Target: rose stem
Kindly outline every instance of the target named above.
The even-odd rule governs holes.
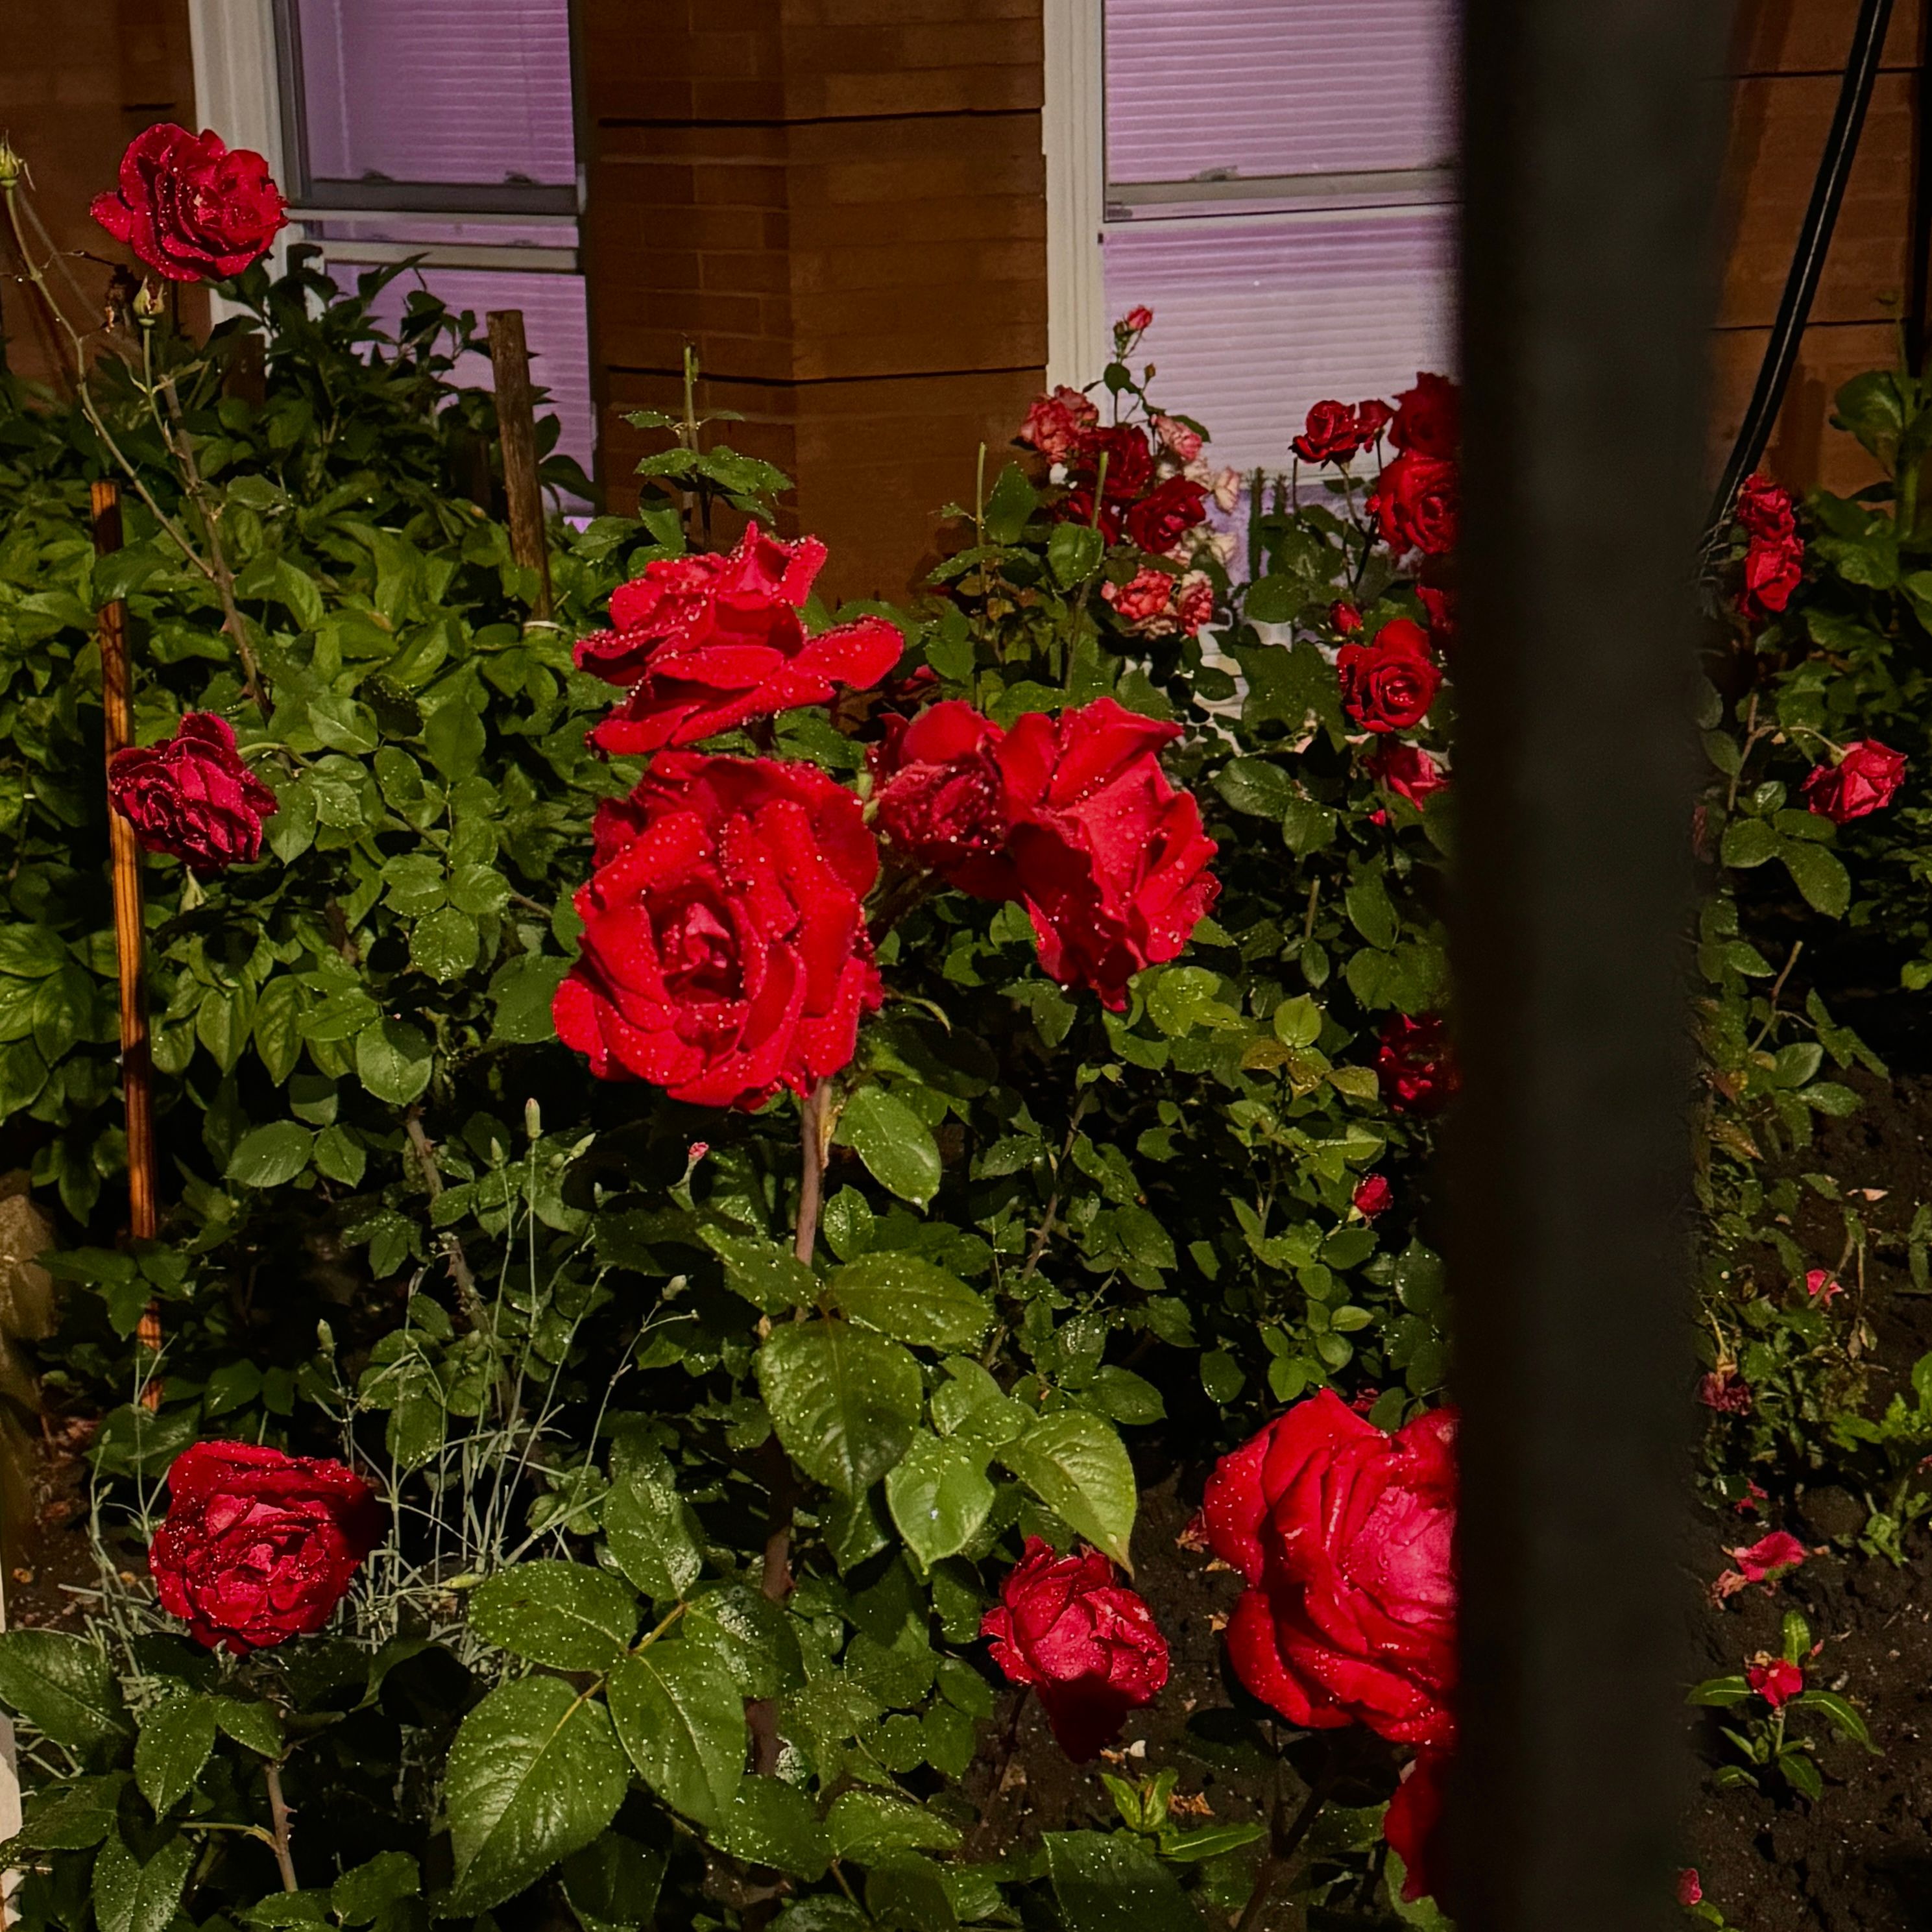
[[[1286,1874],[1299,1846],[1313,1825],[1325,1802],[1333,1780],[1333,1750],[1324,1760],[1300,1809],[1284,1830],[1282,1822],[1282,1806],[1278,1796],[1273,1819],[1270,1848],[1246,1905],[1236,1924],[1234,1932],[1252,1932],[1277,1883]]]
[[[144,928],[140,851],[131,824],[112,807],[109,806],[112,883],[118,973],[121,1061],[125,1109],[130,1237],[137,1240],[152,1240],[158,1232],[149,1038],[142,985]],[[104,604],[100,613],[99,639],[106,764],[132,742],[130,674],[125,604],[116,598]],[[122,541],[118,487],[112,480],[101,479],[92,484],[92,532],[96,554],[102,557],[121,549]],[[136,1335],[142,1348],[158,1355],[163,1342],[158,1304],[150,1301],[141,1316]],[[140,1396],[145,1407],[158,1408],[162,1390],[159,1378],[151,1376]]]
[[[814,1251],[826,1164],[831,1090],[829,1081],[820,1080],[802,1104],[800,1112],[801,1179],[794,1252],[799,1262],[809,1268]],[[793,1584],[789,1559],[795,1490],[788,1463],[780,1453],[772,1484],[771,1526],[764,1552],[760,1592],[770,1601],[782,1603]],[[754,1742],[754,1769],[760,1776],[775,1774],[779,1753],[774,1704],[769,1700],[748,1700],[745,1710]]]
[[[299,1889],[290,1851],[290,1812],[283,1792],[279,1763],[270,1762],[265,1766],[265,1778],[274,1826],[273,1846],[284,1891],[293,1893]]]

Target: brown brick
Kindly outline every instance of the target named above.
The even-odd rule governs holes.
[[[1732,72],[1739,74],[1840,72],[1848,57],[1859,0],[1740,0],[1732,40]],[[1888,68],[1909,68],[1919,65],[1924,57],[1925,16],[1923,0],[1897,0],[1882,60]]]
[[[1835,392],[1847,380],[1869,369],[1893,365],[1897,355],[1897,332],[1888,322],[1814,324],[1806,332],[1796,370],[1762,466],[1787,486],[1801,490],[1817,484],[1844,494],[1877,479],[1877,466],[1850,436],[1828,426]],[[1714,335],[1712,469],[1714,474],[1738,433],[1769,337],[1768,328],[1722,328]]]

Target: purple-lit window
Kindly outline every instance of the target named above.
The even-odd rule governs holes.
[[[1454,0],[1105,0],[1106,198],[1102,257],[1109,314],[1145,302],[1156,316],[1144,346],[1161,372],[1157,394],[1209,424],[1214,460],[1244,470],[1286,468],[1288,443],[1313,401],[1330,396],[1349,402],[1408,387],[1419,368],[1448,369],[1454,350],[1454,152],[1457,110]]]
[[[532,355],[532,374],[561,422],[560,450],[591,468],[595,443],[584,280],[578,269],[579,209],[568,0],[276,0],[289,172],[296,214],[329,262],[346,270],[410,260],[412,267],[386,291],[378,316],[393,321],[418,280],[454,310],[520,308]],[[457,380],[488,387],[488,363],[465,361]]]

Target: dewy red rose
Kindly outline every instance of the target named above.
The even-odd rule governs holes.
[[[1174,788],[1159,764],[1158,749],[1180,735],[1179,728],[1130,713],[1108,698],[1052,718],[1040,712],[1022,714],[998,748],[1008,831],[1004,853],[1034,926],[1042,968],[1063,985],[1085,984],[1116,1012],[1127,1006],[1127,980],[1142,968],[1176,958],[1214,902],[1220,887],[1208,867],[1216,852],[1192,794]]]
[[[1874,739],[1847,743],[1837,763],[1815,766],[1800,788],[1809,811],[1842,825],[1889,806],[1902,784],[1908,763],[1904,756]]]
[[[1325,400],[1314,404],[1309,410],[1303,433],[1292,440],[1291,447],[1296,457],[1303,462],[1319,465],[1348,461],[1364,442],[1356,411],[1339,400]]]
[[[1172,550],[1185,533],[1203,521],[1208,494],[1203,485],[1178,475],[1168,478],[1128,509],[1123,520],[1125,537],[1138,548],[1158,555]]]
[[[1060,1748],[1076,1762],[1088,1761],[1114,1738],[1128,1711],[1151,1702],[1167,1682],[1169,1660],[1166,1644],[1146,1603],[1132,1589],[1117,1583],[1107,1557],[1094,1550],[1060,1558],[1041,1538],[1030,1537],[1022,1559],[1002,1585],[1000,1602],[986,1612],[981,1628],[994,1660],[1012,1682],[1034,1688]]]
[[[343,1463],[290,1456],[273,1448],[236,1442],[202,1442],[183,1452],[169,1471],[170,1508],[151,1544],[149,1562],[163,1608],[188,1622],[196,1642],[242,1654],[321,1629],[347,1589],[357,1568],[385,1533],[386,1515],[371,1487]]]
[[[1456,1650],[1454,1412],[1440,1408],[1417,1418],[1392,1437],[1354,1412],[1330,1389],[1292,1408],[1217,1465],[1203,1496],[1206,1532],[1216,1555],[1240,1571],[1248,1585],[1227,1627],[1228,1652],[1237,1675],[1250,1690],[1297,1725],[1330,1729],[1360,1721],[1393,1742],[1444,1748],[1453,1742]]]
[[[95,198],[91,209],[94,219],[150,268],[168,280],[185,282],[223,279],[238,274],[266,254],[286,220],[285,202],[262,156],[248,149],[231,149],[212,130],[196,136],[177,124],[164,122],[143,130],[128,147],[120,164],[117,190]]]
[[[1460,385],[1439,374],[1419,372],[1414,387],[1399,395],[1388,437],[1395,448],[1430,458],[1452,461],[1457,455],[1460,441]]]
[[[138,842],[146,850],[166,853],[203,874],[258,859],[262,849],[263,824],[279,808],[275,793],[254,776],[238,754],[234,732],[225,719],[213,713],[188,712],[172,737],[155,746],[124,748],[109,762],[108,788],[113,808],[133,826]]]
[[[1409,728],[1424,719],[1442,686],[1442,674],[1434,662],[1426,632],[1412,620],[1398,618],[1385,623],[1368,642],[1344,644],[1336,656],[1336,670],[1345,709],[1357,723],[1373,733],[1387,733]]]
[[[864,688],[890,672],[903,652],[902,634],[887,620],[871,616],[808,635],[800,611],[826,554],[823,545],[809,537],[789,544],[764,534],[754,521],[729,555],[658,560],[611,597],[612,630],[581,639],[574,650],[579,667],[630,690],[628,698],[589,734],[600,749],[619,755],[689,745],[755,719],[831,699],[838,685]]]
[[[1448,788],[1449,782],[1426,749],[1406,742],[1383,740],[1367,760],[1368,770],[1380,783],[1422,811],[1430,796]]]
[[[856,796],[814,766],[678,753],[661,754],[627,801],[601,804],[594,824],[596,870],[574,901],[585,924],[578,958],[561,985],[552,1007],[559,1038],[585,1055],[598,1078],[646,1079],[696,1105],[755,1106],[782,1085],[801,1094],[852,1060],[860,1018],[884,999],[861,905],[878,873],[878,851]]]
[[[1376,1173],[1363,1178],[1352,1192],[1352,1206],[1365,1218],[1372,1219],[1386,1211],[1394,1199],[1393,1187],[1385,1176]]]
[[[1018,879],[998,856],[1006,831],[1002,800],[1004,782],[995,754],[1005,735],[998,725],[962,700],[948,700],[934,704],[909,722],[894,717],[886,720],[886,738],[869,754],[878,826],[896,850],[964,890],[992,899],[1018,896]]]
[[[1426,556],[1442,556],[1454,550],[1457,539],[1460,502],[1457,466],[1452,461],[1409,450],[1384,466],[1366,506],[1376,519],[1384,543],[1398,556],[1417,550]]]

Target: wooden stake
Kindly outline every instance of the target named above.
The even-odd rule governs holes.
[[[538,571],[542,585],[534,610],[538,618],[548,619],[552,601],[546,534],[539,482],[533,400],[523,314],[519,309],[489,312],[488,321],[512,552],[518,564]]]
[[[150,1046],[143,985],[144,927],[140,850],[132,825],[109,806],[112,894],[118,958],[122,1072],[125,1104],[130,1233],[135,1240],[152,1240],[158,1232]],[[100,646],[106,760],[110,766],[115,754],[133,742],[131,682],[125,605],[117,598],[103,605],[100,614]],[[98,556],[106,556],[122,547],[118,485],[104,479],[92,485],[94,542]],[[141,1346],[158,1354],[163,1340],[158,1307],[152,1303],[143,1313],[137,1334]],[[159,1406],[160,1384],[152,1380],[143,1395],[149,1408]]]

